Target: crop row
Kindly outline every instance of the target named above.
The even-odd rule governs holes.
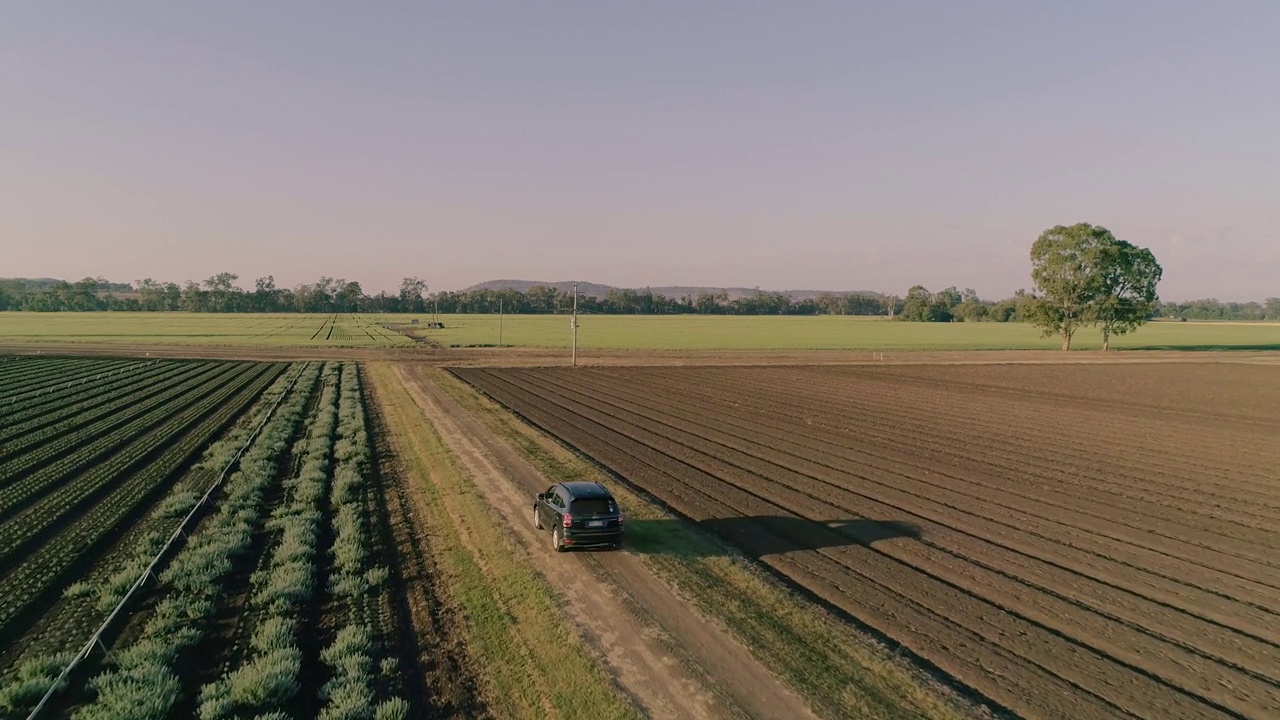
[[[277,506],[266,526],[275,540],[262,567],[252,578],[253,591],[248,604],[249,619],[253,624],[249,657],[200,690],[198,715],[203,720],[215,720],[284,711],[299,690],[303,653],[298,644],[300,607],[312,598],[315,589],[317,544],[329,474],[338,392],[338,364],[326,364],[322,377],[324,385],[318,405],[309,422],[309,433],[295,445],[294,456],[301,458],[299,470],[284,482],[284,500]]]
[[[11,363],[6,363],[8,366],[0,377],[0,391],[6,397],[17,387],[21,393],[31,389],[32,384],[43,382],[51,378],[61,377],[65,380],[89,368],[100,369],[104,361],[89,360],[74,358],[25,358]],[[107,361],[117,364],[121,361]]]
[[[27,383],[34,378],[38,378],[49,373],[63,371],[78,361],[70,358],[55,358],[23,357],[9,360],[0,365],[0,393],[7,393],[15,387],[20,387]]]
[[[278,371],[267,374],[276,378],[254,404],[221,438],[206,449],[199,461],[150,512],[147,516],[130,530],[114,555],[106,558],[83,580],[72,584],[64,591],[65,602],[55,605],[23,639],[25,645],[20,660],[0,685],[0,713],[30,706],[47,690],[53,678],[70,661],[70,649],[84,642],[109,610],[114,608],[159,551],[182,518],[186,516],[213,480],[224,470],[290,384],[297,373]],[[28,637],[38,631],[39,637]]]
[[[46,595],[69,568],[100,542],[113,536],[119,526],[136,513],[138,507],[153,498],[162,484],[212,437],[229,424],[279,373],[278,366],[249,366],[249,370],[224,386],[200,408],[190,410],[173,424],[179,429],[162,437],[158,433],[146,439],[145,453],[164,448],[155,459],[131,475],[117,474],[113,466],[105,466],[102,474],[85,476],[60,489],[56,497],[59,502],[48,505],[46,514],[30,518],[30,524],[19,526],[15,532],[27,531],[29,537],[58,521],[79,504],[81,499],[96,493],[99,486],[118,480],[108,495],[28,557],[0,582],[0,627],[5,627],[23,610]]]
[[[214,512],[197,530],[160,576],[162,596],[136,639],[110,656],[110,667],[90,681],[91,701],[77,710],[72,717],[82,720],[128,717],[143,720],[167,718],[184,687],[174,668],[179,656],[202,639],[215,612],[224,579],[231,571],[236,558],[248,549],[253,535],[261,523],[264,493],[278,475],[279,464],[301,420],[320,371],[320,365],[309,364],[296,385],[242,457],[238,469],[227,480]]]
[[[69,435],[100,420],[120,420],[121,412],[136,405],[139,397],[146,397],[172,385],[175,381],[192,376],[205,366],[197,365],[174,364],[161,366],[155,371],[126,377],[107,385],[103,392],[91,394],[80,401],[68,403],[64,407],[50,410],[26,422],[13,425],[0,432],[0,460],[9,460],[25,449],[38,445],[50,438]],[[100,425],[92,432],[95,436],[105,431]],[[63,446],[64,452],[70,448]]]
[[[189,368],[200,363],[172,361],[118,370],[111,374],[110,379],[56,398],[40,398],[39,402],[23,403],[21,410],[12,404],[4,406],[7,423],[0,431],[0,442],[59,419],[70,413],[94,407],[98,404],[111,399],[121,388],[125,388],[134,382],[169,376],[180,369]]]
[[[111,563],[97,583],[87,585],[83,591],[92,592],[97,610],[104,611],[114,607],[164,544],[176,522],[187,515],[220,472],[229,466],[235,455],[297,374],[281,371],[273,373],[275,380],[259,397],[254,406],[220,439],[207,447],[199,461],[147,517],[137,525],[139,541],[121,561]]]
[[[313,341],[327,339],[327,334],[325,338],[321,338],[320,336],[325,334],[330,327],[336,316],[332,316],[326,318],[321,325],[310,338]]]
[[[206,386],[211,377],[231,372],[235,365],[230,363],[218,363],[200,367],[195,374],[178,378],[171,378],[155,387],[144,398],[125,409],[55,441],[46,443],[0,464],[0,488],[19,480],[30,480],[37,474],[44,476],[73,470],[80,465],[91,462],[100,454],[111,449],[112,441],[118,442],[125,434],[145,431],[147,420],[155,420],[157,407],[162,410],[182,394]],[[0,508],[5,502],[0,498]]]
[[[11,405],[16,408],[36,399],[45,399],[49,396],[66,392],[100,378],[105,374],[143,366],[148,363],[134,360],[114,360],[110,361],[85,359],[76,361],[70,365],[51,368],[44,368],[42,372],[22,378],[15,378],[6,388],[0,389],[4,393],[0,398],[0,405]]]
[[[330,496],[334,542],[331,552],[333,565],[328,588],[330,595],[345,616],[335,638],[321,653],[322,660],[331,670],[331,678],[321,689],[322,710],[318,716],[323,720],[352,720],[369,717],[370,708],[375,708],[374,717],[378,720],[404,719],[409,708],[401,698],[389,697],[379,703],[374,666],[376,647],[372,625],[376,620],[372,611],[372,592],[385,582],[389,572],[383,566],[370,567],[368,559],[370,540],[365,518],[365,500],[371,454],[365,419],[359,372],[356,365],[348,364],[343,367],[341,397],[338,410],[338,440],[334,448],[335,468]],[[394,660],[388,659],[378,665],[384,677],[396,672]]]
[[[102,435],[94,442],[7,486],[0,491],[0,516],[5,520],[0,526],[0,558],[7,557],[14,547],[12,529],[15,525],[30,531],[33,518],[44,516],[53,508],[59,514],[67,509],[65,503],[69,493],[75,494],[85,487],[86,479],[102,479],[145,459],[149,452],[212,406],[211,399],[225,397],[227,385],[242,381],[259,368],[247,363],[224,367],[212,375],[194,380],[165,394],[165,402],[129,424]],[[60,443],[50,442],[56,452]]]

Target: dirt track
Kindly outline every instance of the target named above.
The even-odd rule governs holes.
[[[1028,717],[1274,717],[1280,714],[1280,466],[1280,375],[1271,367],[1220,364],[1116,365],[1093,367],[1037,366],[685,368],[457,370],[460,376],[842,610],[998,705]]]
[[[530,551],[530,558],[546,576],[554,579],[566,598],[566,611],[591,637],[620,684],[651,717],[680,718],[746,717],[813,717],[803,701],[787,689],[725,631],[709,623],[659,581],[636,558],[624,553],[608,553],[607,562],[596,561],[590,552],[559,556],[549,550],[549,535],[535,531],[525,510],[534,494],[551,483],[433,383],[406,365],[396,369],[417,403],[429,414],[439,431],[517,537]],[[673,661],[668,643],[674,642],[700,665],[707,678],[696,677]],[[643,606],[657,632],[627,608],[629,602]],[[706,681],[717,691],[707,692]]]

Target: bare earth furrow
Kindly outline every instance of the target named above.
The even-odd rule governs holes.
[[[951,368],[937,381],[923,368],[660,368],[457,370],[456,374],[842,612],[1002,707],[1027,717],[1275,717],[1280,711],[1280,541],[1272,521],[1280,518],[1280,452],[1260,395],[1223,386],[1234,373],[1255,383],[1270,369],[1214,369],[1219,387],[1211,393],[1193,380],[1197,367],[1160,369],[1151,383],[1132,370],[1043,366],[1001,375],[999,368]],[[1097,374],[1100,387],[1075,396],[1058,374]],[[1165,396],[1181,372],[1198,394],[1186,402]],[[1237,404],[1212,405],[1218,396]]]
[[[1074,487],[1080,483],[1080,475],[1068,468],[1059,467],[1057,472],[1070,471],[1072,483],[1053,482],[1047,470],[1053,463],[1041,460],[1039,472],[1045,482],[1027,483],[1036,468],[1030,462],[1015,466],[1002,459],[1004,452],[986,458],[954,449],[969,444],[956,441],[944,442],[925,435],[904,433],[878,435],[877,429],[869,428],[841,443],[846,447],[871,452],[903,452],[906,437],[915,462],[932,464],[939,476],[949,481],[957,479],[983,487],[982,492],[1022,499],[1098,520],[1112,539],[1139,543],[1152,550],[1152,544],[1187,543],[1186,547],[1176,553],[1180,557],[1195,557],[1199,548],[1269,565],[1276,565],[1275,553],[1258,548],[1274,546],[1278,541],[1272,533],[1231,523],[1215,525],[1213,533],[1204,529],[1203,520],[1184,512],[1181,520],[1171,521],[1167,510],[1147,510],[1145,516],[1134,509],[1140,506],[1118,497],[1106,502],[1107,494],[1097,493],[1086,495]],[[819,418],[807,418],[794,426],[801,434],[823,432],[823,442],[831,442],[833,434],[848,435],[847,429]],[[778,416],[778,410],[756,404],[750,410],[763,417]],[[879,421],[884,413],[867,413]],[[1141,486],[1150,480],[1133,480],[1134,485]],[[1162,516],[1160,520],[1151,520],[1150,516]],[[1208,567],[1219,566],[1214,560]]]
[[[1171,447],[1168,440],[1153,443],[1145,440],[1125,447],[1125,453],[1111,455],[1108,438],[1125,431],[1098,417],[1078,417],[1074,423],[1078,434],[1099,433],[1078,445],[1057,439],[1064,429],[1038,427],[1043,414],[1015,413],[990,403],[968,404],[962,412],[909,406],[877,386],[860,386],[845,395],[833,399],[830,388],[812,388],[802,383],[791,383],[789,396],[761,395],[750,386],[729,383],[725,387],[664,385],[685,393],[695,393],[713,403],[758,407],[767,402],[775,407],[762,409],[774,413],[785,406],[789,418],[842,435],[850,435],[849,421],[853,421],[860,440],[894,444],[909,439],[915,448],[957,461],[977,461],[1014,478],[1050,480],[1064,471],[1063,462],[1069,460],[1072,485],[1058,488],[1065,496],[1091,500],[1102,492],[1132,507],[1133,502],[1150,503],[1152,498],[1134,494],[1117,479],[1128,478],[1150,492],[1152,485],[1140,481],[1155,475],[1161,478],[1156,495],[1177,500],[1177,509],[1194,513],[1204,512],[1206,501],[1220,497],[1226,507],[1242,507],[1264,521],[1280,517],[1280,493],[1273,487],[1253,491],[1237,466],[1203,462],[1206,447],[1217,447],[1224,434],[1192,442],[1184,438]],[[985,447],[993,434],[1007,439],[998,458],[978,456],[969,449]],[[1021,431],[1029,426],[1054,438],[1054,456],[1031,452],[1027,449],[1044,446],[1044,436]],[[1162,522],[1195,522],[1194,518],[1170,517],[1156,510],[1151,515]],[[725,397],[708,394],[704,387],[742,390]],[[856,422],[863,415],[877,419],[874,425]],[[1272,452],[1258,467],[1280,459]],[[1217,529],[1233,534],[1235,528],[1220,525]]]
[[[923,541],[966,557],[970,561],[1011,578],[1017,578],[1116,621],[1177,644],[1186,650],[1263,675],[1274,669],[1274,658],[1280,646],[1182,612],[1162,602],[1151,600],[1090,575],[1090,567],[1073,570],[1068,565],[1042,559],[1045,551],[1057,545],[1022,536],[1010,526],[1002,527],[960,509],[929,502],[897,490],[894,477],[883,483],[867,483],[865,479],[781,450],[787,440],[774,436],[741,439],[718,432],[722,426],[713,418],[701,418],[693,424],[672,424],[678,434],[671,437],[703,437],[722,444],[717,452],[748,471],[780,481],[790,487],[864,517],[906,517],[924,530]],[[1280,617],[1266,616],[1256,626],[1264,634],[1280,625]],[[653,402],[676,404],[674,399],[656,397]],[[1114,579],[1121,580],[1124,574],[1116,572]]]
[[[665,378],[667,386],[681,388],[717,403],[750,405],[764,401],[790,406],[798,419],[821,421],[836,419],[853,422],[857,431],[941,431],[951,436],[963,430],[972,440],[994,437],[1016,441],[1001,446],[1005,452],[1025,457],[1024,449],[1042,446],[1047,434],[1061,454],[1078,470],[1088,468],[1087,477],[1109,478],[1129,472],[1147,478],[1154,469],[1169,486],[1203,492],[1207,485],[1219,492],[1280,508],[1280,490],[1264,469],[1277,453],[1255,433],[1251,436],[1247,452],[1230,451],[1232,455],[1257,461],[1255,465],[1224,465],[1207,461],[1203,448],[1209,446],[1219,455],[1224,443],[1238,439],[1235,432],[1197,430],[1197,436],[1188,439],[1185,428],[1151,437],[1154,421],[1140,425],[1142,444],[1162,451],[1137,463],[1130,455],[1132,447],[1117,448],[1113,440],[1118,427],[1130,435],[1135,427],[1117,425],[1111,417],[1059,407],[1048,415],[1033,405],[1022,408],[1005,406],[990,399],[950,396],[933,392],[911,392],[911,403],[904,403],[901,388],[868,382],[826,385],[779,376],[780,370],[760,369],[763,376],[748,383],[731,376],[715,381],[689,383],[669,369],[646,370],[643,380]],[[760,385],[787,387],[787,394],[757,392]],[[873,414],[875,424],[856,422],[863,414]],[[832,430],[847,434],[848,427],[832,422]],[[950,448],[963,454],[968,444]]]
[[[1116,557],[1125,558],[1126,548],[1138,557],[1127,567],[1119,568],[1119,576],[1128,577],[1137,572],[1145,574],[1144,568],[1162,571],[1168,580],[1195,583],[1195,587],[1219,596],[1213,603],[1205,603],[1204,593],[1192,593],[1193,607],[1216,607],[1224,599],[1251,601],[1260,608],[1273,610],[1279,606],[1275,589],[1248,579],[1221,571],[1222,558],[1206,559],[1199,565],[1189,565],[1185,557],[1175,557],[1140,546],[1118,546],[1113,542],[1099,542],[1093,534],[1110,532],[1106,527],[1080,526],[1080,516],[1071,516],[1076,525],[1066,525],[1050,517],[1035,513],[1023,513],[987,499],[990,495],[987,487],[967,494],[952,489],[949,485],[966,485],[961,477],[948,477],[945,469],[925,468],[913,477],[890,469],[917,466],[908,456],[862,456],[852,453],[841,453],[826,462],[832,467],[847,470],[856,467],[861,475],[883,472],[879,479],[889,492],[910,492],[916,485],[927,498],[954,508],[964,508],[985,518],[1016,528],[1034,527],[1039,535],[1069,547],[1078,543],[1093,546],[1089,552],[1108,561]],[[800,446],[793,443],[798,434],[788,435],[781,430],[768,436],[768,445],[772,447],[792,447],[794,456],[811,459],[826,457],[833,452],[833,447],[819,443]],[[1280,617],[1265,613],[1257,624],[1268,631],[1280,626]],[[762,425],[764,421],[757,415],[745,420],[742,426],[750,436],[752,424]],[[660,403],[676,409],[680,404],[677,399],[664,396]],[[702,419],[695,419],[699,426],[687,431],[701,432],[707,423]],[[717,421],[723,424],[729,415],[724,412],[717,414]],[[927,479],[931,474],[946,479],[946,483]],[[679,416],[673,409],[670,415]],[[1081,528],[1091,532],[1082,534]]]
[[[922,545],[904,547],[886,542],[879,551],[932,580],[961,591],[951,601],[988,603],[1011,615],[1005,621],[1022,627],[1028,635],[1044,634],[1043,643],[1065,640],[1076,646],[1093,649],[1098,657],[1086,654],[1076,660],[1081,669],[1075,680],[1105,687],[1114,680],[1115,670],[1107,666],[1108,662],[1140,670],[1172,688],[1193,688],[1205,701],[1244,712],[1280,700],[1275,686],[1229,669],[1146,634],[1135,635],[1127,646],[1115,646],[1107,638],[1126,629],[1120,624],[1050,595],[1036,595],[1033,589],[993,572],[949,558]],[[569,408],[575,413],[616,428],[738,490],[748,491],[778,508],[789,508],[805,519],[820,521],[838,521],[844,516],[830,503],[819,499],[820,494],[808,495],[790,483],[804,484],[804,477],[770,484],[769,479],[780,480],[778,466],[768,467],[743,459],[722,447],[708,452],[680,438],[688,435],[664,432],[641,419],[632,421],[618,415],[597,415],[592,407]],[[1136,694],[1149,695],[1153,690],[1141,688],[1142,680],[1134,680]],[[1121,704],[1134,702],[1118,692],[1112,699]],[[855,560],[859,568],[870,564],[864,556]],[[1074,646],[1057,650],[1058,654],[1072,654]],[[833,548],[824,552],[839,552],[847,548]],[[1090,663],[1100,666],[1090,671],[1086,669]]]
[[[994,432],[1005,438],[1022,442],[1008,445],[1006,450],[1014,454],[1036,456],[1023,450],[1041,446],[1046,435],[1053,438],[1058,449],[1076,451],[1065,457],[1076,467],[1101,474],[1102,479],[1119,472],[1147,476],[1154,470],[1171,483],[1188,482],[1191,489],[1202,488],[1207,483],[1226,493],[1246,492],[1259,499],[1274,502],[1280,501],[1280,495],[1260,465],[1229,468],[1207,460],[1202,450],[1206,446],[1260,462],[1275,455],[1258,441],[1267,434],[1254,429],[1197,428],[1196,436],[1188,437],[1185,426],[1171,425],[1159,416],[1144,419],[1140,424],[1118,422],[1115,417],[1085,407],[1061,406],[1046,415],[1043,406],[1025,402],[1009,404],[988,398],[953,394],[934,389],[912,391],[912,402],[903,404],[901,386],[862,382],[827,386],[810,381],[794,384],[792,397],[830,398],[833,388],[840,393],[834,399],[835,406],[856,413],[871,410],[919,428],[924,420],[933,429],[960,436],[968,434],[983,437]],[[1118,448],[1112,440],[1119,429],[1143,445],[1164,450],[1138,463],[1128,452],[1131,448]],[[1024,420],[1034,416],[1037,422],[1009,424],[1009,420]]]
[[[998,647],[991,647],[984,636],[947,620],[930,610],[937,604],[900,596],[864,576],[850,577],[848,568],[820,555],[775,554],[769,549],[812,543],[804,534],[787,536],[764,529],[739,527],[719,534],[865,624],[884,630],[890,637],[997,703],[1029,716],[1058,718],[1113,717],[1122,714],[1117,707],[1089,693],[1082,693],[1080,687]],[[673,460],[606,428],[595,426],[596,436],[571,423],[570,415],[553,415],[540,408],[519,405],[528,418],[580,448],[592,448],[587,452],[600,462],[614,468],[693,519],[703,521],[751,512],[724,502],[722,489],[716,482],[674,481],[672,472],[689,473]],[[510,388],[497,389],[486,384],[486,390],[497,397],[516,395],[520,391]]]

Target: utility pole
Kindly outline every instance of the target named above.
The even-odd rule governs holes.
[[[572,366],[576,367],[577,333],[578,328],[577,311],[577,283],[575,282],[573,288],[573,308],[571,321],[572,335]]]
[[[500,297],[499,331],[499,341],[498,345],[501,349],[502,345],[503,314],[503,301]]]
[[[434,297],[433,323],[438,323],[438,295]]]

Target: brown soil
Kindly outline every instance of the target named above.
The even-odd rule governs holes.
[[[733,717],[813,717],[805,702],[775,679],[727,630],[707,620],[650,573],[638,557],[625,553],[612,553],[597,562],[596,553],[584,552],[561,555],[551,552],[549,534],[535,530],[527,511],[533,495],[550,484],[534,467],[415,368],[400,366],[398,371],[418,403],[428,411],[439,432],[471,474],[518,541],[529,549],[530,561],[561,590],[571,622],[588,636],[618,683],[650,717],[682,718]],[[673,655],[686,657],[698,665],[697,671],[673,662]],[[637,615],[635,608],[643,608],[644,618]]]
[[[874,628],[920,660],[1006,710],[1033,717],[1274,717],[1280,709],[1280,521],[1279,370],[1236,364],[1025,366],[822,367],[457,370],[460,376],[861,624]]]

